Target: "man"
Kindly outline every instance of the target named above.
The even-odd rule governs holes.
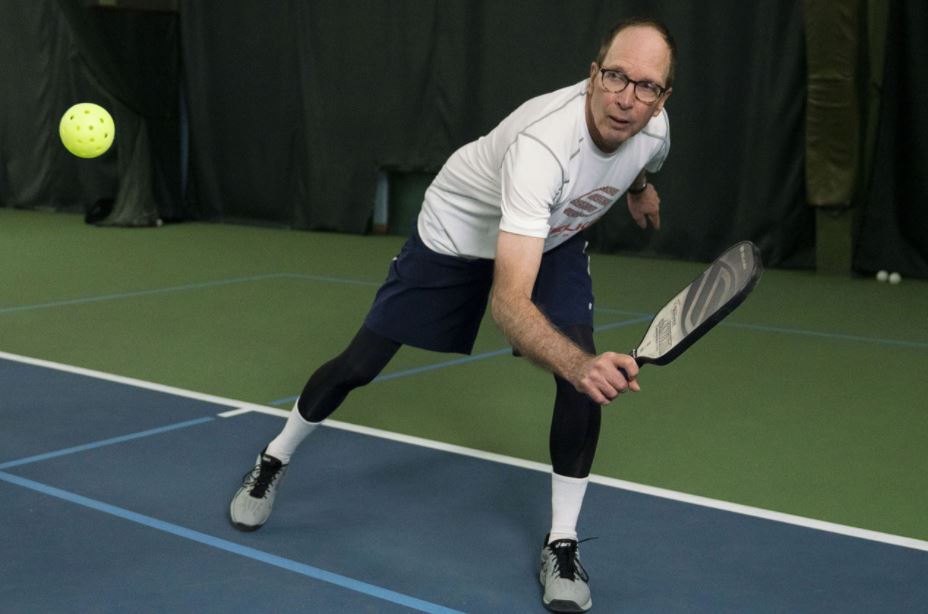
[[[376,378],[403,343],[436,351],[470,353],[489,297],[493,317],[516,351],[554,374],[557,387],[550,439],[552,466],[552,524],[542,548],[540,578],[545,606],[554,611],[587,611],[592,603],[586,575],[578,556],[576,527],[599,434],[602,407],[627,390],[638,391],[636,362],[630,356],[611,352],[596,355],[592,332],[593,295],[585,244],[579,232],[597,220],[626,192],[629,211],[640,227],[659,227],[659,199],[646,174],[659,170],[669,150],[669,125],[664,106],[671,92],[676,48],[666,26],[647,19],[621,22],[607,33],[587,80],[526,102],[485,136],[455,152],[427,190],[416,230],[395,259],[364,323],[344,352],[318,369],[308,381],[282,432],[263,450],[229,506],[232,524],[242,530],[257,530],[269,517],[278,487],[295,449],[312,430],[338,407],[350,391]]]

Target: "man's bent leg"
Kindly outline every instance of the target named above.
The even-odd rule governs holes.
[[[339,355],[319,368],[308,380],[283,430],[268,446],[266,452],[286,463],[299,445],[314,429],[322,421],[337,409],[351,391],[372,381],[385,367],[396,353],[401,345],[362,327],[347,348]]]
[[[379,374],[400,347],[399,343],[389,340],[362,327],[345,351],[321,367],[311,376],[280,434],[259,454],[254,468],[243,478],[243,482],[230,503],[229,514],[233,526],[243,531],[252,531],[261,527],[269,518],[280,482],[287,469],[292,454],[303,440],[340,405],[350,391],[371,381]]]

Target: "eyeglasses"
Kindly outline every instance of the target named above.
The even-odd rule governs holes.
[[[626,75],[620,71],[613,69],[600,69],[602,84],[607,91],[613,93],[621,93],[630,83],[634,85],[634,93],[636,98],[643,103],[654,103],[663,95],[666,89],[652,82],[643,80],[639,81],[632,80]]]

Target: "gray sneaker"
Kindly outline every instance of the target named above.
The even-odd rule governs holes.
[[[242,485],[235,494],[231,501],[229,511],[231,524],[236,528],[243,531],[254,531],[260,528],[267,520],[270,515],[280,482],[288,467],[278,459],[263,452],[257,458],[255,467],[244,476]]]
[[[543,602],[546,608],[554,612],[584,612],[590,609],[592,605],[591,594],[587,583],[588,579],[587,573],[580,563],[577,540],[561,539],[547,545],[547,537],[541,554],[540,581],[544,589]]]

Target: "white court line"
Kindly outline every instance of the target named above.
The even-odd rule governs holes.
[[[12,361],[56,370],[104,380],[168,394],[235,408],[240,413],[265,409],[264,406],[207,394],[164,385],[137,379],[45,360],[18,355],[0,351],[0,358]]]
[[[592,474],[589,481],[605,486],[699,506],[871,541],[928,552],[928,541],[854,527],[680,492]],[[286,419],[291,411],[187,390],[60,363],[0,352],[0,358],[12,361],[123,384],[226,406],[233,409],[217,414],[221,417],[231,417],[254,412]],[[326,420],[324,426],[436,450],[546,473],[550,472],[550,465],[470,448],[333,420]]]
[[[226,418],[241,415],[247,413],[252,413],[254,410],[251,408],[243,407],[223,412],[216,414],[220,417]]]

